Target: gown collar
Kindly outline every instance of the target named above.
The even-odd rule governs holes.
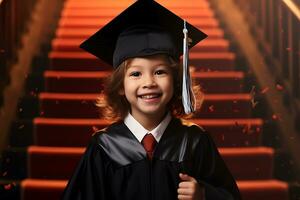
[[[127,115],[124,119],[124,123],[137,139],[140,143],[141,142],[145,135],[149,133],[150,133],[153,135],[157,142],[159,142],[162,136],[170,122],[172,118],[170,112],[168,112],[164,118],[157,127],[156,127],[152,130],[148,130],[143,127],[129,112]]]
[[[123,121],[108,127],[103,134],[98,133],[98,143],[106,154],[110,157],[111,160],[120,167],[146,159],[147,155],[145,150],[143,146],[125,124]],[[154,160],[174,161],[178,162],[182,162],[185,158],[185,153],[187,144],[187,137],[186,130],[179,119],[171,117],[171,120],[164,132],[155,148],[153,155]]]

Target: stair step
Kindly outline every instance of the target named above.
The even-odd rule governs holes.
[[[94,34],[97,30],[98,32],[98,28],[79,28],[81,29],[73,28],[57,28],[56,33],[56,38],[65,39],[81,39],[82,41],[87,38]],[[222,29],[216,28],[207,28],[201,30],[208,35],[208,38],[213,39],[217,39],[224,38],[224,32]]]
[[[226,52],[217,52],[199,53],[191,52],[189,56],[190,60],[189,59],[190,65],[191,67],[195,67],[196,70],[203,71],[232,71],[234,70],[235,62],[235,55],[234,53]]]
[[[20,148],[10,147],[5,149],[2,158],[1,168],[2,174],[2,180],[0,180],[0,185],[2,184],[7,185],[8,183],[17,182],[12,180],[16,180],[22,178],[28,178],[27,165],[27,153],[26,148]],[[289,164],[289,160],[283,161],[282,158],[282,154],[281,150],[278,151],[274,152],[274,160],[276,160],[277,164],[273,161],[274,165],[273,170],[275,174],[279,172],[282,173],[291,173],[290,170],[284,172],[284,167],[279,169],[278,166],[283,164],[283,162]],[[232,148],[219,148],[224,150],[222,150],[222,155],[228,154],[223,158],[231,159],[231,162],[236,162],[235,157],[231,156],[232,151],[234,155],[239,154]],[[248,162],[252,162],[251,161],[252,156],[246,155],[252,153],[251,148],[237,148],[243,150],[242,154],[249,158]],[[262,171],[262,169],[256,166],[255,171],[256,177],[258,173],[261,178],[265,175],[266,180],[268,175],[269,174],[260,174]],[[269,150],[264,148],[259,151],[257,151],[259,156],[264,156],[263,151],[267,151]],[[241,177],[241,173],[239,169],[234,169],[236,176]],[[286,180],[288,176],[291,181],[292,179],[290,176],[293,174],[289,174],[291,175],[279,176],[285,180]],[[293,185],[293,190],[299,189],[299,185]],[[2,193],[0,189],[0,198]],[[292,172],[295,177],[296,174]],[[266,170],[269,172],[270,169]],[[291,167],[293,166],[289,166],[289,168]],[[284,166],[287,167],[287,165]]]
[[[196,118],[249,118],[251,117],[252,107],[252,102],[251,104],[252,97],[250,94],[246,94],[240,93],[242,94],[205,94],[204,97],[204,101],[202,105],[200,110],[194,114],[195,119]]]
[[[230,171],[234,171],[234,176],[239,178],[241,180],[248,180],[249,176],[251,180],[259,177],[259,179],[268,179],[272,176],[274,169],[273,165],[265,166],[257,161],[269,160],[273,160],[268,163],[270,164],[275,162],[272,161],[275,159],[281,159],[278,151],[274,152],[271,148],[262,147],[258,147],[254,148],[219,148],[220,152],[227,163],[231,163]],[[27,170],[27,160],[27,152],[25,148],[7,148],[5,152],[3,160],[8,160],[10,163],[2,163],[2,179],[0,184],[3,183],[16,182],[14,181],[9,181],[13,179],[16,180],[21,177],[25,178],[29,176]],[[56,164],[56,159],[60,160],[63,154],[67,155],[66,158],[68,159],[73,156],[78,154],[78,158],[71,160],[75,163],[74,168],[80,156],[79,154],[83,152],[85,148],[84,147],[80,148],[60,148],[52,147],[54,148],[45,147],[41,148],[37,147],[34,152],[36,163],[38,162],[37,159],[40,159],[35,155],[37,154],[44,157],[41,161],[49,162],[54,159]],[[246,166],[251,170],[246,173],[239,168],[239,162],[242,162],[242,159],[247,159],[246,163],[250,164]],[[299,189],[299,185],[293,185],[294,190]],[[47,170],[42,172],[45,173],[51,173]],[[48,178],[45,174],[41,178]],[[62,153],[62,150],[66,150],[65,153]],[[237,150],[239,153],[237,158]],[[5,168],[8,167],[9,171]],[[68,173],[72,173],[72,169],[71,171]],[[1,197],[1,190],[0,195]]]
[[[116,2],[108,1],[105,4],[105,1],[100,1],[102,2],[96,1],[88,1],[88,3],[85,1],[67,1],[64,5],[64,9],[79,9],[77,8],[83,9],[98,8],[111,8],[124,9],[134,3],[134,1],[120,1]],[[195,2],[190,1],[178,2],[174,1],[176,2],[170,1],[172,2],[166,1],[158,1],[160,4],[171,9],[172,8],[192,8],[205,9],[203,8],[209,9],[209,3],[206,1],[198,1],[196,5]]]
[[[104,89],[105,80],[110,76],[111,72],[104,71],[102,72],[70,71],[71,72],[61,71],[45,71],[44,75],[45,79],[45,91],[49,92],[64,93],[97,93]],[[239,72],[233,71],[223,72],[195,72],[191,74],[195,83],[200,85],[204,93],[240,93],[243,91],[244,83],[244,72]],[[215,84],[217,83],[224,83],[222,84]]]
[[[111,74],[111,72],[107,71],[97,72],[75,71],[70,72],[62,71],[45,71],[44,75],[45,79],[45,87],[47,92],[68,93],[75,93],[73,92],[82,93],[99,93],[104,89],[104,85],[105,81]]]
[[[40,199],[47,200],[55,200],[60,199],[60,197],[65,187],[66,187],[67,181],[63,180],[46,180],[30,179],[26,179],[21,182],[21,199],[24,200],[42,200]]]
[[[191,49],[191,52],[228,52],[229,50],[229,43],[227,40],[223,39],[207,39],[202,42],[198,44]],[[55,51],[70,51],[83,52],[85,51],[78,47],[82,43],[82,39],[62,39],[58,38],[52,40],[52,49]]]
[[[50,66],[52,70],[74,71],[79,71],[84,69],[86,71],[97,71],[112,70],[111,66],[100,60],[96,57],[86,52],[62,52],[52,51],[49,55],[50,62]],[[199,53],[195,53],[191,52],[190,55],[190,66],[195,66],[196,70],[207,71],[212,71],[216,70],[221,71],[233,71],[235,56],[235,54],[227,52],[221,52]]]
[[[56,93],[39,93],[40,106],[41,116],[46,117],[55,117],[78,118],[99,118],[100,114],[99,109],[95,106],[96,100],[99,96],[99,94],[76,94]]]
[[[278,200],[288,200],[288,184],[284,182],[276,180],[260,180],[256,181],[237,181],[243,200],[263,200],[267,199]],[[67,184],[67,180],[52,180],[30,179],[26,179],[21,183],[22,189],[22,200],[41,200],[39,199],[48,200],[59,199],[64,189]]]
[[[229,169],[234,177],[239,180],[250,180],[265,179],[269,179],[272,177],[273,173],[274,149],[267,147],[243,147],[241,148],[220,148],[220,152]]]
[[[86,148],[74,147],[47,147],[31,146],[27,148],[28,158],[28,178],[55,179],[68,179],[71,175],[79,161],[79,160],[85,149]],[[58,170],[52,165],[60,166]]]
[[[239,118],[235,119],[191,119],[192,122],[199,125],[204,127],[212,136],[217,146],[222,147],[246,147],[257,146],[261,145],[263,120],[261,119],[244,119]]]
[[[53,179],[69,179],[85,149],[80,147],[50,147],[30,146],[28,149],[28,175],[30,178]],[[247,148],[220,148],[219,150],[229,169],[233,174],[236,179],[268,179],[272,177],[273,169],[272,165],[273,161],[274,153],[273,149],[265,147],[257,147]],[[53,167],[54,162],[56,166],[60,166],[60,171]]]
[[[44,146],[86,146],[91,136],[96,130],[100,130],[108,126],[111,122],[101,119],[81,119],[59,118],[46,118],[38,117],[33,120],[35,129],[34,136],[34,144]],[[261,144],[261,138],[263,121],[260,119],[193,119],[191,121],[205,128],[212,136],[217,146],[224,147],[257,146]],[[68,137],[68,140],[64,139]]]
[[[195,85],[200,85],[202,89],[202,90],[205,94],[214,93],[242,93],[244,90],[244,83],[245,75],[243,72],[239,71],[222,71],[200,72],[196,72],[198,71],[191,73]],[[218,84],[218,83],[222,83],[223,84]]]
[[[261,181],[259,180],[255,180],[253,181],[238,181],[237,183],[240,190],[242,194],[243,200],[263,200],[267,199],[278,200],[287,200],[289,199],[288,190],[288,183],[277,180],[265,180]]]
[[[71,19],[68,18],[64,19],[65,18],[60,19],[58,26],[60,28],[100,28],[107,24],[107,23],[111,21],[111,19],[110,17],[100,18],[102,17],[98,17],[96,18],[91,18],[85,19],[87,18]],[[206,18],[205,20],[197,18],[191,18],[188,20],[186,20],[194,26],[200,29],[205,28],[218,28],[219,26],[219,22],[214,18]]]
[[[112,70],[112,67],[106,63],[92,55],[87,53],[77,52],[59,52],[53,51],[49,53],[50,64],[50,68],[53,70],[74,71],[79,71],[84,69],[86,71],[107,71]]]
[[[101,113],[95,104],[98,97],[100,97],[100,94],[90,94],[74,93],[70,94],[66,93],[45,93],[39,93],[40,109],[41,116],[46,117],[56,117],[79,118],[96,118],[102,116]],[[248,118],[251,116],[251,112],[252,108],[251,101],[252,98],[250,94],[206,94],[205,99],[201,108],[194,116],[202,118],[217,118],[215,117],[224,118],[239,118]]]
[[[124,10],[121,8],[103,8],[99,7],[101,8],[86,8],[82,9],[80,8],[68,9],[64,9],[61,14],[61,18],[79,18],[84,19],[82,18],[99,17],[110,17],[112,18],[116,16],[122,12]],[[214,17],[214,13],[211,9],[203,8],[193,8],[195,7],[189,8],[176,7],[174,8],[170,8],[175,14],[183,18],[194,17]]]
[[[43,118],[39,117],[34,119],[34,128],[35,126],[34,139],[35,140],[34,144],[44,146],[86,146],[92,134],[97,130],[102,129],[107,126],[111,122],[101,119],[70,119],[66,118],[62,119],[56,118]],[[68,140],[63,139],[68,137]]]

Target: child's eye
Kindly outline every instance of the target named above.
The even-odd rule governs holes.
[[[141,75],[141,73],[139,72],[132,72],[131,71],[130,76],[137,77]]]
[[[154,73],[158,75],[160,75],[168,73],[164,70],[158,70]]]

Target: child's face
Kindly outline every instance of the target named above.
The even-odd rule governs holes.
[[[157,117],[159,120],[166,113],[167,105],[173,97],[173,77],[172,70],[166,56],[161,55],[157,55],[145,58],[133,58],[129,63],[126,70],[124,80],[124,89],[120,93],[126,96],[131,108],[131,114],[137,119],[143,119],[146,117]]]

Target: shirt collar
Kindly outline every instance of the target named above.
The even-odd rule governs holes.
[[[125,118],[124,117],[124,122],[125,124],[138,140],[140,143],[146,134],[150,133],[153,135],[157,142],[159,142],[163,134],[166,129],[172,118],[170,113],[167,113],[167,114],[163,120],[161,121],[159,125],[152,130],[150,131],[146,129],[145,129],[129,112]]]

